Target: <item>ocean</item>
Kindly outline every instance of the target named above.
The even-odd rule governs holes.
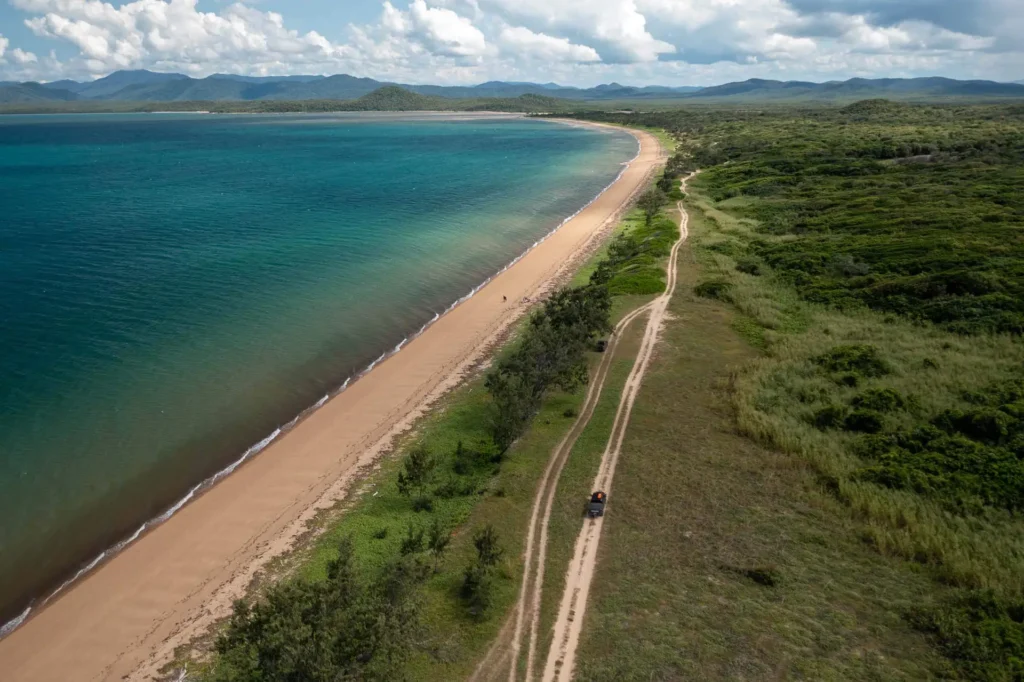
[[[631,135],[525,119],[419,115],[124,115],[0,116],[0,623],[9,620],[90,564],[105,550],[134,536],[146,521],[165,517],[195,486],[259,449],[274,435],[485,281],[600,193],[638,151]]]

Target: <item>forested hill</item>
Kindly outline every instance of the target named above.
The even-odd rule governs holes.
[[[94,113],[109,112],[132,113],[190,111],[200,111],[214,113],[317,113],[355,111],[464,111],[526,113],[563,113],[571,110],[571,103],[565,100],[539,95],[528,94],[515,97],[480,97],[469,99],[458,99],[421,95],[396,86],[385,86],[359,98],[351,100],[317,99],[290,101],[271,100],[243,101],[122,102],[112,101],[78,101],[33,99],[15,103],[0,101],[0,113]]]
[[[118,71],[91,82],[64,80],[47,83],[0,83],[0,103],[21,104],[44,101],[117,102],[175,102],[356,100],[382,88],[396,86],[418,95],[450,99],[502,99],[526,96],[550,97],[575,103],[588,102],[684,103],[744,102],[847,101],[876,97],[916,101],[949,99],[966,100],[991,100],[1024,97],[1024,85],[980,80],[963,81],[945,78],[881,79],[858,78],[823,83],[754,79],[701,88],[692,86],[633,86],[611,83],[587,89],[550,84],[495,81],[469,86],[407,85],[341,74],[322,76],[255,77],[220,74],[198,79],[181,74],[136,71]]]

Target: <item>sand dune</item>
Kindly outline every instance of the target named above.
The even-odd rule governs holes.
[[[470,298],[232,474],[47,605],[0,643],[0,668],[4,682],[149,679],[178,646],[229,611],[231,600],[240,595],[255,572],[273,557],[287,551],[316,512],[343,496],[356,473],[385,450],[393,437],[410,426],[434,400],[455,385],[524,311],[523,297],[535,298],[564,276],[611,223],[657,165],[663,150],[651,135],[634,131],[642,146],[639,155],[608,190],[564,226]]]

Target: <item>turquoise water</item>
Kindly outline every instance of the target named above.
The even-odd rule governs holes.
[[[0,117],[0,617],[10,617],[89,562],[99,551],[131,535],[142,522],[164,512],[189,490],[322,398],[510,261],[607,187],[637,150],[633,137],[529,120],[469,120],[432,117],[318,116],[77,115]]]

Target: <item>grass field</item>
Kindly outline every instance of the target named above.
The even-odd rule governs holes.
[[[814,470],[799,459],[763,448],[737,432],[733,403],[734,373],[763,355],[742,332],[744,319],[727,303],[695,297],[689,290],[710,272],[695,256],[715,238],[699,212],[691,211],[691,239],[680,258],[680,289],[671,306],[673,316],[636,404],[618,470],[581,646],[576,679],[655,680],[705,679],[925,679],[950,668],[903,617],[904,612],[935,595],[929,577],[900,561],[879,554],[858,538],[858,525],[822,487]],[[565,491],[562,518],[572,517],[571,477]],[[582,460],[574,463],[592,472],[596,464]]]
[[[793,468],[807,468],[815,494],[834,506],[841,535],[927,581],[912,608],[891,609],[944,656],[949,674],[968,680],[1024,681],[1024,351],[1023,196],[1024,110],[1016,106],[912,106],[873,99],[840,108],[595,115],[599,120],[665,126],[681,139],[681,165],[698,164],[705,170],[690,186],[689,203],[702,230],[694,252],[701,274],[693,289],[702,305],[717,305],[730,312],[729,329],[759,353],[735,365],[727,394],[735,429],[765,449],[791,456]],[[855,679],[870,676],[863,671],[834,674]]]

